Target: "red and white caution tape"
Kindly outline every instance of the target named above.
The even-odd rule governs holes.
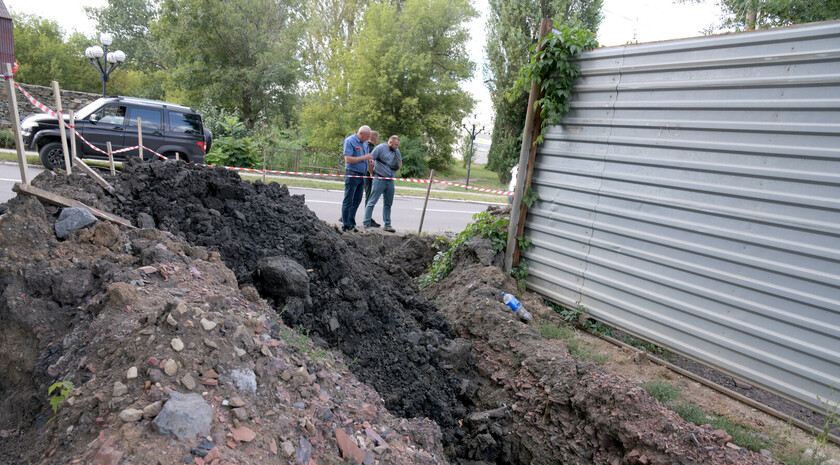
[[[271,170],[262,170],[250,168],[230,167],[218,165],[224,168],[236,171],[245,171],[260,174],[274,174],[295,175],[329,177],[350,178],[359,178],[382,179],[416,183],[427,184],[431,181],[425,179],[402,178],[384,177],[375,177],[358,175],[335,174]],[[54,111],[41,103],[15,82],[15,85],[33,105],[45,113],[56,118],[63,117],[62,113]],[[510,196],[515,194],[512,192],[475,187],[448,181],[432,180],[432,182],[488,193],[505,195]],[[95,146],[85,139],[75,130],[75,126],[68,125],[72,132],[77,136],[86,144],[94,150],[107,155],[107,152]],[[126,147],[112,152],[114,154],[140,149],[139,146]],[[167,161],[166,157],[144,146],[143,149],[152,153]],[[212,167],[217,165],[203,165]],[[9,78],[12,76],[5,76]]]
[[[375,177],[360,175],[335,174],[272,170],[263,170],[250,168],[232,167],[217,165],[203,165],[206,166],[217,166],[236,171],[240,171],[251,172],[259,174],[275,174],[296,175],[326,177],[353,178],[384,179],[389,180],[428,184],[430,181],[426,179],[401,178],[383,177]],[[433,180],[430,182],[444,184],[482,192],[505,195],[510,196],[514,194],[513,192],[474,187],[447,181]]]
[[[37,100],[16,82],[14,84],[33,105],[40,110],[49,115],[56,118],[63,118],[63,113],[54,111]],[[103,154],[107,155],[107,152],[95,146],[84,138],[81,134],[76,131],[74,125],[68,125],[72,133],[79,137],[79,139],[92,149]],[[127,147],[111,152],[114,154],[136,150],[140,148],[138,144],[137,146]],[[168,158],[147,147],[143,146],[143,149],[152,153],[165,160]]]

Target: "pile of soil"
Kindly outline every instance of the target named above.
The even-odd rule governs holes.
[[[341,457],[355,457],[365,462],[426,464],[444,463],[438,426],[426,419],[397,419],[386,411],[381,397],[346,370],[347,361],[313,346],[309,339],[284,326],[252,287],[240,292],[235,276],[221,261],[218,253],[188,244],[166,232],[152,229],[129,230],[101,222],[58,242],[53,231],[57,208],[45,207],[33,198],[19,197],[0,207],[0,282],[4,290],[0,303],[0,398],[0,463],[197,464],[271,463],[326,464],[346,463]],[[204,410],[206,426],[188,434],[180,430],[202,422],[188,416],[174,425],[161,420],[172,402],[173,391],[194,396],[190,409]],[[59,404],[55,415],[49,407],[47,388],[58,379],[76,386]]]
[[[727,435],[685,423],[633,384],[569,357],[563,345],[551,345],[526,325],[511,321],[500,298],[501,290],[515,291],[515,283],[492,264],[500,262],[488,244],[473,241],[455,255],[458,266],[453,274],[426,293],[437,305],[421,294],[412,280],[434,254],[430,239],[415,236],[399,240],[368,235],[343,235],[319,219],[282,185],[243,182],[234,172],[175,163],[141,163],[130,159],[119,176],[108,180],[116,187],[116,197],[108,196],[86,177],[42,174],[34,184],[130,219],[146,229],[125,233],[109,225],[113,236],[89,251],[82,246],[106,226],[72,234],[69,241],[57,242],[49,231],[56,212],[34,212],[37,202],[16,200],[41,218],[33,231],[12,207],[1,220],[18,239],[46,250],[44,260],[27,250],[0,260],[3,279],[8,281],[0,316],[15,322],[5,334],[29,342],[10,345],[1,362],[25,371],[26,375],[2,385],[4,391],[15,392],[15,418],[0,419],[0,429],[16,428],[18,445],[49,441],[60,451],[81,441],[65,434],[96,434],[99,442],[84,445],[88,454],[136,439],[158,442],[144,419],[134,423],[113,419],[114,413],[134,408],[142,411],[174,390],[208,389],[205,400],[214,406],[212,442],[231,441],[225,455],[254,448],[240,446],[242,425],[257,433],[256,445],[273,453],[272,440],[295,454],[322,464],[355,451],[338,430],[347,430],[354,446],[371,452],[370,461],[405,460],[391,451],[396,443],[416,463],[427,460],[445,463],[440,450],[457,463],[595,463],[602,464],[765,463],[757,455],[727,446]],[[24,397],[42,396],[47,384],[57,379],[78,381],[80,402],[91,415],[71,413],[46,428],[33,419],[47,417],[43,404]],[[250,412],[229,410],[233,396],[244,389],[231,373],[253,371],[258,389],[245,403]],[[421,420],[395,424],[341,366],[376,390],[390,413],[406,418],[430,418],[440,426],[439,432]],[[331,348],[343,354],[333,359],[294,336],[282,337],[289,327],[301,328],[317,346]],[[114,383],[134,365],[142,374],[125,395]],[[207,345],[203,319],[211,321],[220,337]],[[38,298],[43,309],[32,317],[23,309]],[[176,375],[157,375],[170,359],[176,366]],[[186,357],[171,344],[176,336],[186,348]],[[219,380],[214,390],[199,384]],[[349,400],[354,391],[368,401]],[[125,304],[125,293],[140,301]],[[136,448],[121,450],[134,458]],[[233,459],[248,463],[248,455]]]

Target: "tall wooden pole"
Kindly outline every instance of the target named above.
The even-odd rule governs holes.
[[[512,206],[505,258],[505,270],[509,270],[518,265],[521,251],[518,244],[517,238],[523,235],[527,211],[527,207],[523,201],[523,196],[531,182],[536,152],[536,146],[533,142],[539,133],[541,123],[539,114],[534,107],[535,102],[540,98],[541,90],[537,81],[533,81],[530,92],[523,135],[523,140],[520,154],[518,176]],[[543,18],[541,22],[537,51],[542,50],[543,39],[547,36],[553,25],[553,21],[549,18]]]
[[[143,160],[143,151],[142,128],[142,120],[139,116],[137,119],[138,131],[138,149],[140,160]]]
[[[54,92],[54,96],[56,105],[57,116],[60,132],[60,136],[65,164],[65,169],[68,175],[72,175],[71,155],[68,149],[67,139],[60,94],[59,86],[57,81],[52,81],[52,88]]]
[[[418,234],[422,233],[422,229],[427,206],[433,181],[434,172],[433,168],[430,173],[430,176],[424,203],[423,210],[422,209],[420,224],[418,230]]]
[[[22,138],[20,126],[19,112],[18,108],[11,64],[5,63],[5,79],[7,86],[7,94],[10,105],[10,109],[17,153],[21,177],[21,182],[25,185],[29,185],[29,179],[27,162],[24,150],[24,144]]]

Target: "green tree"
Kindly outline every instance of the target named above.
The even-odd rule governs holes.
[[[727,17],[717,29],[722,31],[731,30],[753,30],[759,28],[767,28],[838,19],[840,18],[840,0],[717,0],[719,5]],[[705,0],[678,0],[679,3],[703,3]]]
[[[74,33],[66,43],[63,31],[56,22],[34,15],[21,15],[15,14],[13,18],[15,29],[14,37],[16,61],[20,64],[15,78],[20,82],[50,87],[52,81],[58,81],[62,88],[80,91],[97,92],[102,91],[98,72],[89,64],[82,54],[83,49],[92,44],[82,34]]]
[[[495,118],[491,146],[488,156],[488,168],[498,173],[499,179],[505,182],[509,181],[509,169],[518,162],[527,107],[528,94],[521,94],[511,102],[504,96],[511,91],[521,69],[529,62],[528,50],[538,39],[540,19],[544,17],[553,18],[556,24],[587,29],[596,34],[602,18],[601,9],[603,0],[489,0],[490,14],[487,27],[488,33],[486,48],[488,59],[485,69],[487,84],[494,104]]]
[[[167,96],[196,105],[208,103],[240,114],[247,128],[252,129],[258,120],[279,115],[286,121],[293,120],[300,72],[296,53],[300,32],[299,6],[296,0],[252,0],[246,3],[230,0],[164,0],[161,6],[160,20],[151,25],[152,34],[162,38],[168,71]]]
[[[309,139],[316,145],[339,147],[343,137],[353,132],[363,123],[379,131],[384,139],[393,134],[420,140],[428,156],[428,162],[434,166],[452,162],[452,146],[458,133],[458,125],[473,105],[473,99],[458,86],[472,75],[474,64],[470,62],[465,50],[468,34],[463,24],[476,14],[467,0],[406,0],[400,4],[380,3],[370,5],[365,11],[361,31],[351,40],[352,46],[349,51],[336,56],[332,63],[335,67],[325,72],[325,89],[310,95],[301,118],[311,135]]]

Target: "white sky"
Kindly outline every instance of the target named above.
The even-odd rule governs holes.
[[[599,29],[598,40],[602,46],[621,45],[631,41],[648,42],[697,36],[702,35],[701,31],[711,25],[720,22],[720,9],[710,0],[700,5],[676,5],[673,0],[604,0],[603,12],[605,17]],[[57,21],[67,33],[77,30],[86,34],[92,34],[96,25],[86,17],[83,6],[101,7],[107,4],[106,0],[4,0],[5,5],[12,12],[35,14]],[[484,85],[484,65],[485,25],[489,9],[487,0],[472,0],[480,16],[469,24],[473,36],[468,45],[468,52],[477,66],[474,78],[462,87],[474,95],[478,103],[474,111],[478,121],[489,129],[492,121],[492,107],[489,93]]]

